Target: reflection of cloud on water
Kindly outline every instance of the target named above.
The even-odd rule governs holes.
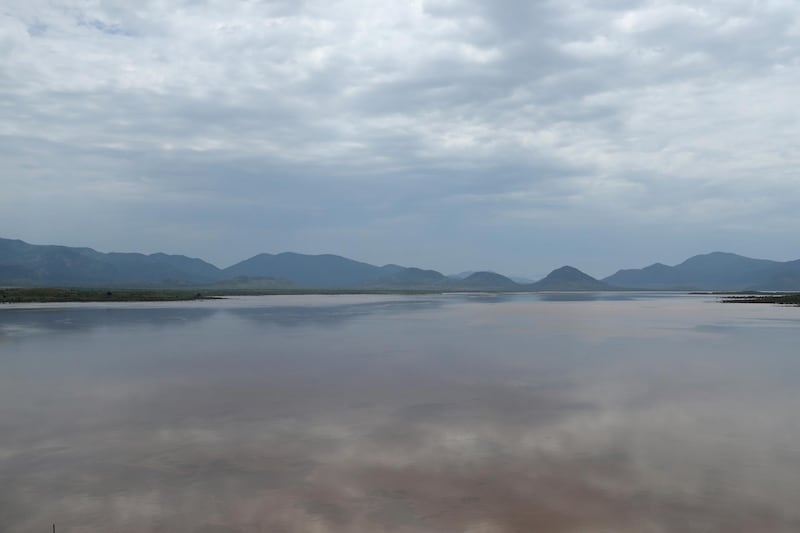
[[[4,338],[13,339],[11,338],[38,335],[45,333],[45,329],[26,323],[21,324],[17,323],[6,323],[4,324],[0,324],[0,341]]]
[[[261,309],[219,312],[175,330],[127,321],[137,346],[116,360],[103,349],[90,356],[72,358],[51,375],[23,360],[0,376],[0,517],[10,533],[39,531],[54,521],[61,531],[99,532],[400,532],[659,532],[800,531],[797,500],[800,426],[794,422],[800,403],[796,394],[795,328],[770,328],[773,354],[754,351],[768,339],[731,330],[694,331],[699,315],[705,324],[730,325],[731,307],[712,307],[717,316],[686,303],[666,304],[653,311],[601,302],[532,305],[513,297],[495,306],[458,298],[453,305],[376,302],[355,302],[318,312],[315,306],[284,306],[290,317],[288,324]],[[59,342],[73,352],[88,351],[99,342],[119,342],[122,328],[113,325]],[[309,307],[305,332],[283,327],[301,319]],[[682,332],[665,339],[664,323]],[[325,314],[340,328],[326,328]],[[191,353],[174,354],[177,345]]]
[[[190,303],[180,302],[161,305],[147,304],[109,304],[105,306],[73,304],[69,307],[8,307],[0,310],[0,340],[26,336],[50,334],[73,334],[104,327],[135,327],[170,328],[207,319],[219,313],[227,314],[263,325],[271,325],[289,327],[327,325],[334,326],[343,322],[380,313],[407,313],[437,309],[446,303],[444,299],[414,297],[355,296],[345,298],[349,303],[336,303],[328,297],[313,297],[298,300],[304,305],[297,305],[298,299],[292,305],[283,297],[256,297],[200,302],[194,306]]]
[[[782,458],[769,459],[769,448],[755,449],[759,431],[777,429],[749,416],[780,403],[754,406],[743,418],[749,423],[730,434],[730,419],[743,405],[733,403],[730,413],[696,395],[666,406],[656,401],[635,410],[574,401],[575,391],[537,390],[523,387],[455,386],[437,395],[403,382],[411,391],[386,405],[346,407],[350,398],[326,406],[322,398],[312,399],[288,416],[270,412],[259,418],[257,409],[209,414],[198,389],[183,389],[189,406],[197,399],[198,413],[173,412],[174,419],[142,419],[138,410],[169,404],[175,396],[156,395],[130,412],[117,411],[118,418],[50,442],[50,449],[21,450],[4,466],[4,477],[17,482],[0,489],[4,515],[22,520],[18,531],[33,531],[35,510],[44,501],[52,514],[81,531],[319,531],[323,532],[422,531],[615,531],[619,532],[662,531],[793,531],[800,523],[793,501],[797,482],[791,483]],[[243,397],[257,398],[256,383]],[[32,468],[43,470],[40,476],[23,475]],[[729,454],[718,466],[715,453]],[[760,457],[758,464],[745,464],[748,457]],[[718,430],[708,424],[722,417]],[[769,479],[779,480],[770,490]]]

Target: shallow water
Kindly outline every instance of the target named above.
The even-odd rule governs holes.
[[[722,304],[707,296],[599,293],[588,295],[310,296],[256,297],[192,303],[1,306],[0,320],[0,532],[47,532],[55,521],[59,532],[486,532],[800,532],[800,354],[800,309],[766,305]]]

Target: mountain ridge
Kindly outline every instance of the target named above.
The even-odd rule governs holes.
[[[556,269],[551,272],[543,279],[528,285],[529,290],[539,291],[562,290],[599,291],[614,290],[618,288],[606,283],[598,280],[586,274],[574,267],[567,265]]]
[[[730,291],[749,290],[800,290],[800,260],[784,262],[762,259],[755,259],[727,252],[717,252],[695,255],[674,266],[657,263],[638,269],[621,269],[601,281],[620,287],[650,290],[726,290]]]
[[[333,254],[303,254],[294,252],[260,253],[226,268],[220,268],[199,258],[163,253],[112,252],[104,253],[90,248],[31,244],[21,240],[0,238],[0,286],[121,286],[166,287],[192,286],[330,289],[360,289],[470,291],[597,291],[622,290],[800,290],[800,260],[782,262],[763,259],[755,259],[727,252],[714,252],[693,256],[673,267],[658,262],[640,269],[621,269],[600,281],[570,265],[557,268],[540,280],[532,283],[521,283],[493,271],[467,271],[458,276],[447,276],[435,270],[389,264],[378,266]]]

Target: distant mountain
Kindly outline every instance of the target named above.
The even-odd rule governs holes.
[[[453,274],[449,274],[446,276],[453,279],[462,280],[468,277],[476,272],[477,271],[465,271]]]
[[[541,280],[535,283],[524,286],[526,290],[537,291],[563,291],[614,290],[615,288],[608,284],[594,278],[571,266],[563,266],[553,271]]]
[[[32,245],[20,240],[0,239],[0,284],[9,285],[35,286],[151,285],[155,284],[172,285],[213,282],[220,279],[222,273],[217,267],[201,260],[178,255],[126,253],[101,253],[89,248],[79,248],[51,245]]]
[[[0,286],[193,286],[208,285],[221,288],[252,289],[287,288],[434,288],[446,285],[447,278],[439,272],[390,264],[380,267],[334,255],[308,255],[288,252],[279,254],[260,254],[223,270],[199,259],[161,253],[148,255],[137,253],[103,253],[92,249],[52,245],[33,245],[20,240],[0,239]]]
[[[164,265],[168,265],[177,269],[181,272],[187,274],[194,280],[200,281],[204,280],[208,282],[219,280],[222,275],[221,269],[207,262],[197,258],[192,258],[181,255],[170,255],[162,253],[155,253],[145,257],[148,257],[159,264]]]
[[[354,287],[373,282],[383,278],[388,278],[405,270],[404,268],[397,265],[376,266],[331,254],[313,255],[286,252],[274,255],[263,253],[224,269],[222,274],[228,278],[243,277],[269,277],[286,279],[299,286],[328,288],[339,287]]]
[[[621,270],[602,280],[614,286],[644,289],[719,290],[742,290],[751,289],[774,290],[800,290],[800,261],[784,263],[770,260],[754,259],[730,253],[714,252],[693,257],[676,266],[668,266],[657,263],[642,269]]]
[[[748,286],[747,289],[770,291],[795,291],[800,290],[800,260],[793,260],[795,261],[783,262],[761,273],[763,277]]]
[[[509,280],[517,284],[529,284],[534,282],[534,279],[510,276],[504,276],[492,271],[464,271],[454,274],[449,274],[447,277],[458,280],[465,280],[476,274],[481,274],[472,281],[474,281],[479,284],[486,284],[486,275],[500,276],[500,278],[496,278],[493,280],[498,283],[502,277],[502,284],[506,284],[505,280]]]
[[[523,283],[491,271],[468,271],[447,277],[437,271],[393,264],[377,266],[332,254],[310,255],[289,252],[274,254],[262,253],[223,270],[200,259],[161,253],[104,253],[88,248],[30,244],[23,241],[0,238],[0,286],[105,286],[128,287],[151,286],[208,286],[239,289],[306,288],[509,291],[580,291],[625,289],[724,290],[800,290],[800,260],[783,262],[749,258],[729,253],[718,252],[695,256],[674,267],[656,263],[645,268],[621,270],[600,281],[571,266],[560,267],[536,283]]]
[[[482,271],[480,272],[475,272],[463,279],[461,284],[469,288],[485,290],[521,290],[522,288],[519,284],[507,277],[490,271]]]
[[[450,283],[455,281],[434,270],[429,270],[413,267],[409,267],[393,273],[388,276],[370,282],[366,285],[371,288],[403,289],[410,290],[416,289],[433,290],[444,290],[450,287]]]

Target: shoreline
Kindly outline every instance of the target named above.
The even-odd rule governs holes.
[[[760,294],[738,295],[727,295],[720,300],[723,303],[743,303],[766,304],[776,304],[792,306],[800,306],[800,293],[778,293],[774,294]]]
[[[137,288],[68,288],[46,287],[0,287],[0,304],[33,303],[110,302],[164,302],[218,300],[233,296],[307,295],[394,295],[437,294],[441,291],[423,290],[374,290],[336,289],[267,289],[263,290],[243,289],[220,289],[204,290],[200,288],[169,288],[159,289]]]
[[[232,289],[200,287],[174,288],[131,288],[45,287],[0,287],[0,304],[30,303],[109,302],[169,302],[215,300],[238,296],[335,295],[419,295],[451,293],[455,292],[499,294],[519,292],[491,290],[479,291],[473,290],[465,291],[451,290],[445,291],[429,289],[336,289],[313,288],[299,289]],[[720,303],[739,303],[772,304],[800,306],[800,293],[778,293],[703,291],[684,291],[688,294],[695,295],[717,296]],[[554,291],[580,293],[593,291]],[[642,292],[676,292],[674,291],[648,291]],[[633,292],[630,290],[621,290],[618,292]]]

